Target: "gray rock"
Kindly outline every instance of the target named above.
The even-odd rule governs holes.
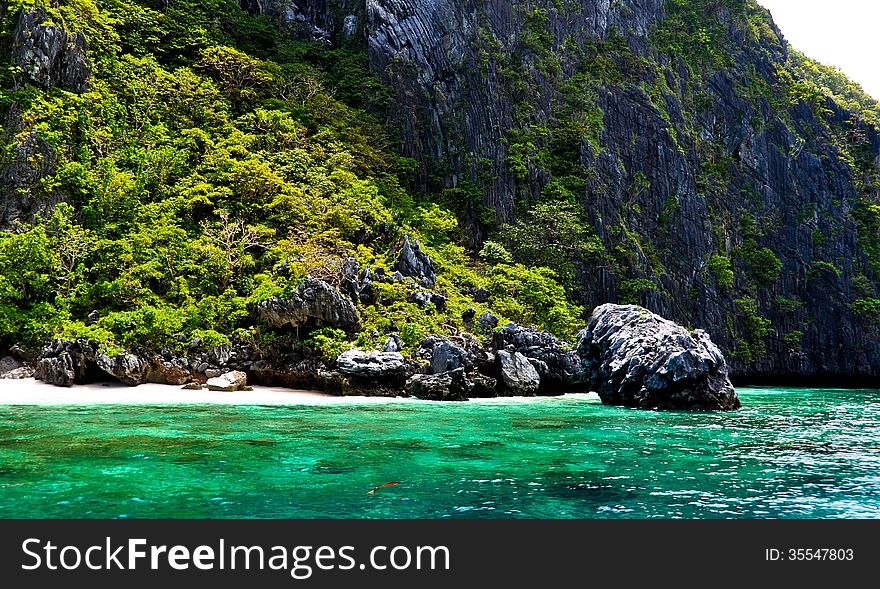
[[[406,382],[405,389],[407,393],[420,399],[440,401],[467,401],[469,391],[472,385],[468,382],[463,367],[455,370],[438,374],[429,375],[419,374],[413,376]]]
[[[54,340],[43,347],[37,360],[35,378],[57,386],[67,387],[77,384],[93,382],[102,378],[103,372],[96,364],[97,344],[81,339],[75,340]]]
[[[185,384],[182,388],[182,390],[202,390],[203,388],[202,384],[195,382]]]
[[[577,350],[591,376],[592,387],[606,404],[648,409],[731,410],[740,408],[740,401],[728,377],[728,370],[725,358],[706,333],[699,330],[692,333],[685,328],[637,306],[625,306],[606,304],[594,310],[587,327],[578,337]]]
[[[364,351],[364,350],[355,349],[344,352],[336,360],[337,368],[341,373],[362,378],[376,379],[387,377],[402,377],[407,376],[411,369],[402,355],[397,352]]]
[[[437,277],[433,261],[421,249],[417,239],[410,240],[408,236],[404,236],[404,243],[399,255],[395,268],[399,272],[404,276],[420,279],[427,288],[431,288],[435,285]]]
[[[492,313],[487,311],[482,314],[479,319],[479,327],[481,332],[485,333],[490,331],[496,328],[500,320]]]
[[[356,15],[351,14],[346,16],[343,22],[343,26],[342,31],[344,38],[348,39],[352,37],[356,34],[357,30],[358,20]]]
[[[589,389],[590,375],[583,365],[580,357],[569,345],[547,332],[540,331],[532,327],[523,327],[513,323],[509,323],[494,334],[492,346],[497,350],[516,351],[527,357],[541,377],[541,394],[584,392]]]
[[[213,368],[209,368],[205,370],[204,371],[204,375],[208,378],[215,378],[221,375],[222,371],[218,369]]]
[[[472,398],[492,398],[498,396],[497,385],[497,380],[476,372],[468,374],[469,387],[468,396]]]
[[[227,343],[212,347],[208,352],[208,357],[212,363],[218,366],[226,366],[234,358],[235,354],[232,346]]]
[[[239,371],[232,371],[223,374],[217,377],[208,379],[206,386],[210,391],[233,392],[243,390],[247,385],[247,377],[246,373]]]
[[[507,396],[533,396],[538,393],[540,385],[540,375],[525,356],[516,351],[512,353],[504,350],[499,350],[496,355],[501,377],[502,392]]]
[[[96,363],[99,368],[106,373],[114,377],[118,381],[130,386],[136,386],[146,382],[147,373],[149,368],[149,363],[136,355],[129,353],[123,353],[112,356],[108,356],[101,352],[96,353]]]
[[[90,326],[92,325],[96,325],[101,318],[100,313],[96,310],[92,310],[88,315],[85,324]]]
[[[462,368],[470,369],[474,364],[474,359],[471,353],[463,348],[456,345],[447,340],[434,342],[431,357],[431,369],[432,373],[437,374],[455,370]]]
[[[423,308],[428,306],[431,302],[432,296],[430,292],[424,291],[417,291],[408,293],[406,298],[407,302],[415,304]]]
[[[35,370],[30,366],[24,364],[12,356],[6,356],[0,359],[0,379],[15,380],[30,378],[34,376]]]
[[[0,359],[0,378],[3,378],[3,374],[17,369],[21,367],[23,364],[16,359],[11,356],[5,356]]]
[[[405,389],[407,393],[420,399],[440,401],[463,401],[469,398],[484,398],[497,396],[496,380],[475,372],[468,373],[464,368],[458,368],[438,374],[418,374],[413,376],[406,382]]]
[[[384,343],[381,352],[399,352],[403,349],[404,345],[402,340],[399,335],[395,333],[389,336]]]
[[[337,289],[323,281],[308,277],[297,288],[296,292],[288,299],[275,297],[257,304],[257,313],[261,319],[273,327],[278,328],[286,326],[296,327],[308,325],[336,327],[350,332],[359,329],[359,316],[354,304]]]
[[[56,386],[63,387],[71,387],[76,381],[76,373],[74,359],[68,352],[63,352],[54,357],[42,358],[38,361],[35,373],[35,378]]]
[[[20,367],[1,374],[0,375],[0,379],[15,380],[27,379],[35,376],[35,369],[26,365]]]
[[[81,32],[70,34],[65,28],[60,19],[50,18],[44,7],[36,7],[20,14],[13,34],[11,60],[30,82],[44,88],[59,88],[76,93],[87,92],[91,86],[91,64],[87,56],[87,43],[85,35]]]
[[[28,122],[17,103],[9,105],[6,121],[0,134],[0,139],[6,147],[0,154],[0,229],[12,228],[18,223],[33,223],[37,216],[48,217],[56,204],[63,199],[63,195],[35,197],[35,187],[41,180],[54,174],[57,169],[58,159],[54,147],[46,140],[42,134],[32,130],[32,123]]]
[[[491,295],[490,291],[480,288],[475,288],[470,293],[474,301],[478,303],[487,303]]]

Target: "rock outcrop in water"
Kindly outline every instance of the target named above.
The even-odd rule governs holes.
[[[594,310],[587,327],[578,337],[577,352],[590,376],[592,388],[606,404],[648,409],[731,410],[740,408],[740,401],[729,379],[726,360],[705,331],[699,330],[692,332],[641,307],[606,304]]]

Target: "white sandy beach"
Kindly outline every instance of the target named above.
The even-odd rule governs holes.
[[[426,403],[412,398],[396,397],[337,396],[311,391],[255,386],[253,391],[225,392],[183,390],[178,386],[147,384],[134,387],[111,383],[100,383],[74,386],[69,388],[57,387],[32,379],[0,380],[0,405],[30,405],[41,406],[64,405],[165,405],[188,404],[233,405],[322,405],[404,403],[409,402]],[[493,403],[547,401],[547,397],[513,398],[505,398],[473,400],[469,402]],[[598,401],[597,394],[583,395],[569,395],[564,397]]]
[[[0,380],[0,405],[82,405],[105,404],[145,405],[191,404],[236,405],[316,405],[329,404],[406,402],[405,398],[359,397],[342,397],[307,391],[269,387],[254,387],[254,391],[218,392],[203,390],[184,390],[179,386],[148,384],[132,387],[114,383],[100,383],[74,386],[69,388],[57,387],[32,379]]]

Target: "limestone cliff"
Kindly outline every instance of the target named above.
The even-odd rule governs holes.
[[[877,197],[880,133],[865,108],[876,115],[878,108],[810,91],[803,72],[804,59],[792,51],[766,11],[747,0],[553,0],[523,2],[456,0],[277,1],[247,0],[252,10],[284,15],[282,20],[308,23],[314,38],[333,44],[354,37],[368,49],[372,68],[394,91],[390,122],[399,129],[402,152],[420,162],[419,188],[434,195],[453,188],[478,197],[460,210],[475,246],[499,224],[513,221],[530,203],[561,193],[576,200],[585,210],[585,231],[600,237],[606,253],[598,259],[579,259],[575,292],[586,305],[629,299],[690,327],[705,329],[730,357],[733,373],[751,378],[838,377],[880,377],[880,349],[870,301],[877,301],[877,223],[871,207]],[[489,211],[496,225],[481,223],[480,209]]]
[[[37,7],[22,12],[18,15],[13,33],[10,54],[16,86],[31,84],[44,89],[58,88],[80,94],[91,88],[92,65],[87,55],[87,40],[82,32],[70,33],[61,20],[50,17],[45,8]],[[38,132],[23,132],[25,127],[20,118],[20,110],[16,104],[9,109],[0,137],[9,148],[0,157],[0,227],[5,228],[17,222],[30,223],[36,215],[50,209],[57,203],[36,200],[30,197],[30,190],[35,184],[55,171],[57,158],[52,146]],[[5,2],[0,5],[0,14],[5,15],[8,8]]]

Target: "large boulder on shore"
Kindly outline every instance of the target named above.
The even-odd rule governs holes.
[[[338,370],[347,375],[369,379],[402,377],[407,376],[411,369],[403,356],[398,352],[365,351],[358,349],[343,352],[336,360]]]
[[[405,385],[405,391],[409,394],[420,399],[442,401],[463,401],[467,400],[470,387],[463,368],[459,368],[445,373],[431,375],[419,374],[412,376]]]
[[[408,377],[415,373],[415,368],[398,352],[367,351],[356,349],[344,352],[336,360],[336,369],[327,375],[335,376],[330,383],[330,390],[344,395],[397,396],[402,394]]]
[[[578,336],[577,351],[590,374],[592,387],[605,404],[648,409],[685,410],[737,410],[741,404],[728,376],[728,368],[724,356],[705,331],[699,330],[692,332],[641,307],[606,304],[595,309],[586,327]]]
[[[540,394],[550,394],[580,392],[586,391],[589,387],[589,375],[576,351],[569,345],[547,332],[538,330],[532,327],[524,327],[511,322],[498,331],[494,333],[492,345],[495,350],[505,350],[519,353],[526,357],[540,376]]]
[[[540,375],[530,362],[527,357],[518,352],[509,352],[505,350],[499,350],[496,354],[501,379],[500,386],[501,392],[506,396],[533,396],[538,393],[540,384]]]
[[[338,289],[323,281],[310,277],[306,278],[289,298],[274,297],[257,304],[256,309],[258,316],[272,327],[279,328],[286,326],[296,327],[310,325],[336,327],[350,332],[356,331],[359,326],[359,315],[352,301],[341,293]]]
[[[496,397],[496,380],[476,372],[468,373],[462,367],[442,373],[436,374],[417,374],[413,376],[406,382],[405,389],[406,393],[421,399],[439,401],[464,401],[472,397]]]
[[[176,357],[169,353],[168,359],[158,355],[152,356],[149,360],[149,364],[146,376],[146,382],[151,383],[173,385],[181,385],[193,378],[193,372],[186,357]]]
[[[0,379],[5,379],[14,380],[30,378],[34,375],[34,369],[24,364],[11,356],[5,356],[0,359]]]
[[[240,371],[232,371],[216,377],[208,379],[206,385],[209,391],[233,392],[246,389],[247,385],[247,374]]]
[[[98,345],[83,339],[67,340],[58,339],[44,345],[38,358],[36,367],[35,378],[56,386],[69,387],[75,384],[81,384],[101,380],[102,372],[97,365],[96,358]]]
[[[107,374],[112,376],[117,380],[129,386],[137,386],[146,382],[149,368],[149,363],[138,356],[130,353],[122,353],[110,356],[98,351],[96,355],[96,362],[98,367]]]

